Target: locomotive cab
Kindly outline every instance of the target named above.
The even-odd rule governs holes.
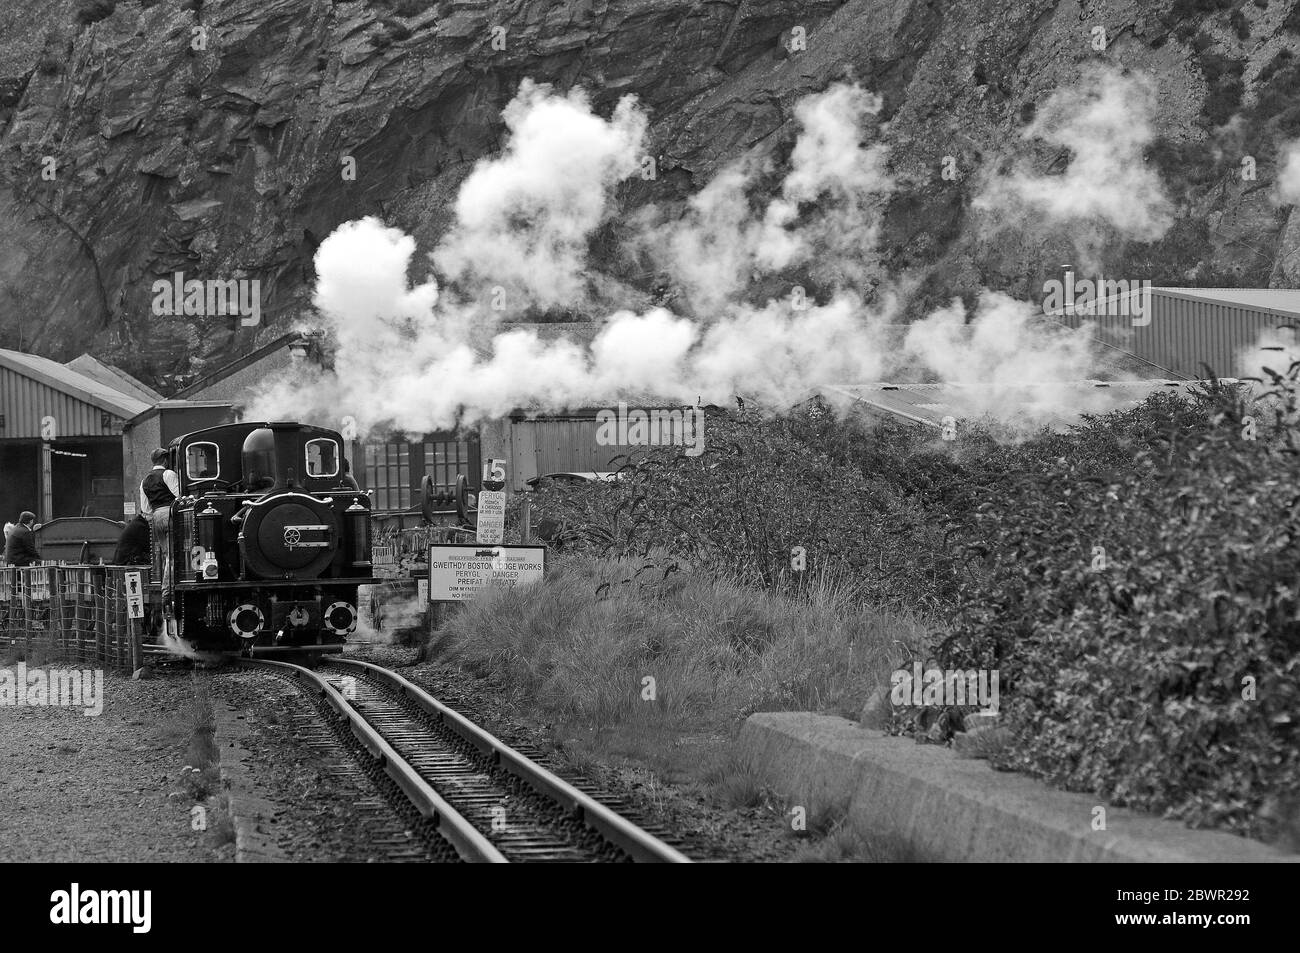
[[[338,650],[344,637],[356,627],[357,586],[373,584],[370,559],[369,499],[345,477],[342,439],[337,432],[292,422],[228,424],[186,435],[173,442],[172,450],[181,482],[181,495],[173,509],[176,576],[174,613],[186,639],[206,648],[240,649],[254,653],[290,649]]]

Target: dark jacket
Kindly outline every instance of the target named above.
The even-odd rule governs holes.
[[[152,561],[151,548],[151,533],[149,523],[142,517],[137,515],[127,522],[120,536],[113,559],[113,565],[137,565],[148,564]]]
[[[34,542],[34,534],[31,528],[22,524],[16,524],[8,537],[5,546],[5,558],[8,564],[15,566],[27,566],[40,561],[40,556]]]

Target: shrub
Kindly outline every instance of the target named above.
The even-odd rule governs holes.
[[[1088,472],[1071,459],[1047,466],[1013,493],[987,493],[969,519],[963,538],[981,538],[979,584],[963,584],[952,633],[938,651],[946,666],[1000,669],[1007,717],[1016,739],[997,762],[1039,775],[1067,788],[1094,791],[1118,803],[1167,813],[1197,826],[1211,824],[1262,835],[1258,813],[1266,798],[1294,788],[1300,780],[1300,757],[1293,732],[1300,715],[1300,691],[1293,678],[1300,661],[1300,607],[1293,582],[1300,552],[1296,531],[1300,466],[1287,430],[1273,429],[1253,442],[1240,437],[1244,407],[1236,394],[1219,391],[1194,404],[1164,406],[1162,430],[1134,446],[1131,464],[1108,473]]]
[[[835,573],[852,598],[873,606],[904,608],[946,625],[934,640],[941,667],[998,669],[1010,742],[995,760],[1069,788],[1094,791],[1112,801],[1255,835],[1268,833],[1262,808],[1300,783],[1300,749],[1293,734],[1300,719],[1300,589],[1294,580],[1300,560],[1300,465],[1293,382],[1277,385],[1282,402],[1270,417],[1235,387],[1211,385],[1195,396],[1159,391],[1138,407],[1084,420],[1069,431],[1001,440],[988,427],[965,423],[959,440],[945,444],[931,431],[833,417],[817,404],[780,421],[728,415],[707,418],[707,450],[695,459],[667,447],[628,467],[623,481],[539,493],[539,510],[563,527],[559,539],[566,548],[631,555],[661,548],[693,572],[724,574],[747,587],[809,598],[807,575],[790,570],[791,547],[804,546],[810,569]],[[1243,440],[1241,420],[1249,412],[1259,420],[1257,440]]]
[[[933,561],[943,530],[928,525],[924,513],[884,480],[865,478],[860,470],[807,445],[790,420],[763,420],[752,414],[708,416],[704,452],[693,459],[674,447],[659,448],[623,471],[626,478],[615,484],[556,489],[538,495],[538,511],[566,526],[560,543],[600,553],[643,554],[651,548],[662,548],[698,567],[754,587],[788,591],[800,588],[809,575],[792,571],[792,549],[803,547],[811,570],[841,573],[871,587],[871,599],[881,605],[926,605],[932,585],[916,586],[913,581],[956,571]],[[868,570],[880,564],[886,551],[906,565],[912,552],[927,564],[885,577]],[[926,553],[913,548],[926,539]]]

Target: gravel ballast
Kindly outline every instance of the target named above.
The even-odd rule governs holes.
[[[216,803],[205,805],[207,831],[194,831],[191,810],[196,806],[185,764],[192,733],[180,714],[193,691],[190,673],[176,672],[138,681],[107,671],[103,675],[103,710],[99,716],[87,717],[81,708],[0,704],[0,860],[13,862],[112,861],[141,862],[219,862],[231,859],[234,845],[220,842]],[[80,665],[30,666],[27,671],[76,668]]]

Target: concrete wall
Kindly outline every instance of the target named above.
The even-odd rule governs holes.
[[[125,428],[123,434],[123,466],[124,482],[123,487],[124,515],[134,515],[135,505],[139,483],[152,467],[150,455],[155,448],[161,445],[160,420],[159,414],[155,413]]]

